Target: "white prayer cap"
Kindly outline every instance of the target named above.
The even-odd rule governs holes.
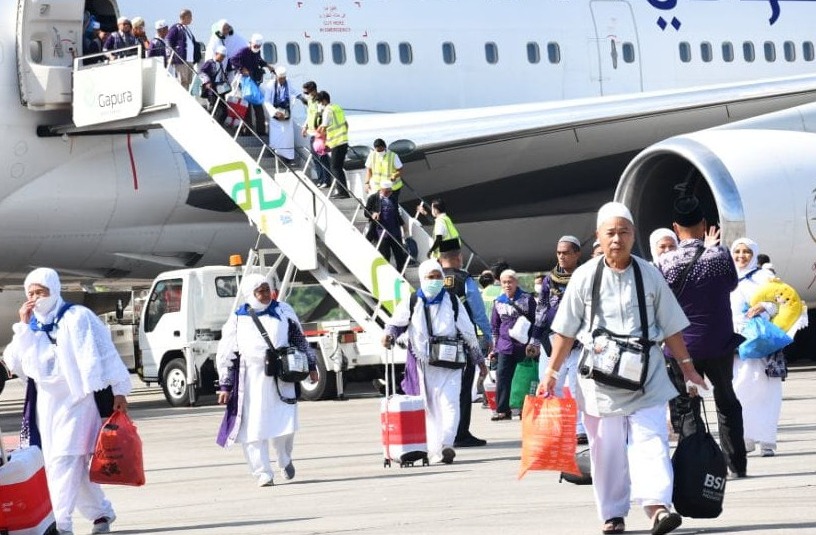
[[[145,20],[141,17],[138,16],[132,19],[132,23],[133,27],[143,27],[145,24]]]
[[[678,243],[677,237],[673,231],[667,228],[658,228],[650,234],[649,241],[652,258],[655,262],[659,256],[658,243],[665,238],[670,238],[676,246]]]
[[[131,24],[131,23],[130,19],[124,16],[117,18],[117,24],[120,25],[126,23]]]
[[[285,66],[278,66],[275,68],[275,72],[276,76],[281,77],[285,77],[287,73]]]
[[[251,35],[250,42],[253,45],[259,45],[263,44],[264,40],[263,36],[260,34],[256,33]]]
[[[437,260],[433,259],[428,259],[420,264],[418,271],[419,276],[420,280],[425,279],[427,275],[434,271],[440,272],[440,274],[445,274],[442,267]]]
[[[391,189],[393,188],[393,184],[392,182],[387,180],[384,180],[380,182],[380,189]]]
[[[36,284],[48,288],[52,296],[55,295],[59,295],[61,291],[61,285],[59,277],[56,271],[50,268],[37,268],[28,274],[24,282],[24,289],[27,291],[32,284]]]
[[[598,212],[596,224],[596,228],[599,228],[603,223],[612,218],[619,217],[627,220],[634,225],[633,218],[629,209],[621,203],[617,202],[609,202],[604,205],[601,208]]]
[[[214,52],[216,54],[220,54],[226,56],[227,52],[227,50],[225,46],[221,45],[215,47]]]
[[[165,20],[164,19],[160,19],[155,22],[154,26],[156,30],[162,29],[163,28],[167,28],[168,26]]]
[[[263,284],[268,284],[271,290],[272,286],[266,276],[256,273],[246,275],[242,280],[241,285],[241,291],[245,298],[250,298],[254,296],[254,292]]]
[[[571,235],[565,235],[560,238],[559,238],[558,242],[566,242],[571,243],[578,247],[580,250],[581,244],[580,240],[576,237]]]
[[[503,271],[502,271],[499,278],[501,280],[502,278],[509,277],[517,280],[518,278],[517,273],[515,270],[511,269],[507,269]]]

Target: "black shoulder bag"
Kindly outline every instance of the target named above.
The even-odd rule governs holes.
[[[678,277],[678,278],[675,282],[675,286],[679,289],[674,293],[678,297],[682,294],[686,286],[688,276],[695,263],[696,263],[701,256],[705,249],[705,247],[698,247],[696,252],[690,263],[686,265],[684,269]]]
[[[590,332],[592,336],[592,343],[584,347],[579,366],[579,370],[583,377],[589,378],[599,383],[622,389],[633,391],[644,389],[648,371],[650,349],[653,344],[648,338],[648,325],[645,294],[642,277],[637,261],[632,258],[642,335],[640,338],[616,334],[602,327],[591,330],[598,307],[603,270],[605,266],[604,260],[599,261],[594,277],[592,286],[590,318]]]
[[[429,307],[423,302],[425,320],[428,332],[429,342],[429,365],[439,367],[453,369],[460,369],[465,368],[467,356],[464,349],[464,344],[462,339],[458,334],[452,337],[434,336],[432,328]],[[458,301],[456,297],[448,294],[448,298],[451,299],[451,304],[455,311],[454,317],[458,316],[458,303],[453,304],[454,300]]]
[[[264,375],[275,378],[275,384],[280,400],[288,404],[296,404],[297,398],[285,398],[280,392],[278,381],[297,383],[309,377],[308,360],[305,354],[291,347],[276,349],[272,343],[268,333],[252,308],[248,307],[248,311],[254,322],[268,346],[265,356]]]

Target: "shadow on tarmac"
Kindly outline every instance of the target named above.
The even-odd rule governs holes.
[[[191,525],[193,526],[167,526],[159,528],[151,528],[135,530],[116,530],[116,534],[130,534],[161,533],[196,530],[207,529],[218,529],[231,528],[235,529],[244,526],[252,526],[292,522],[313,520],[319,517],[301,517],[299,518],[294,518],[277,520],[249,521],[218,523]]]

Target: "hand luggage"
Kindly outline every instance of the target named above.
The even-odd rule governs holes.
[[[228,115],[225,121],[225,125],[229,127],[236,127],[240,126],[241,122],[245,117],[248,109],[248,105],[247,101],[238,96],[230,96],[226,99],[228,110]]]
[[[396,382],[393,349],[388,349],[386,356],[385,382],[386,390],[385,397],[381,403],[380,417],[381,421],[382,441],[384,452],[384,467],[390,467],[392,462],[399,462],[400,467],[413,466],[415,462],[422,461],[423,467],[429,464],[427,450],[424,399],[420,396],[399,395],[395,393]]]
[[[559,483],[565,481],[578,485],[592,485],[591,468],[590,448],[585,448],[575,453],[576,463],[580,471],[580,475],[567,472],[561,472],[559,479]]]
[[[37,446],[14,450],[12,457],[7,456],[0,439],[0,503],[0,533],[11,535],[39,535],[56,533],[56,526],[49,495],[42,452]]]

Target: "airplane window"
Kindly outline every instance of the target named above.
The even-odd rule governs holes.
[[[332,57],[334,63],[340,65],[345,64],[346,60],[346,56],[345,45],[339,42],[332,43]]]
[[[765,41],[763,47],[764,51],[764,55],[767,62],[775,62],[776,58],[775,44],[771,41]]]
[[[814,46],[813,42],[805,41],[802,46],[803,57],[805,61],[810,62],[814,60]]]
[[[268,63],[274,64],[278,62],[277,53],[277,49],[275,44],[271,42],[264,42],[262,49],[262,56],[264,60]]]
[[[411,43],[404,42],[399,44],[398,48],[399,52],[400,62],[405,65],[411,64],[413,60],[412,50]]]
[[[309,44],[309,48],[310,60],[312,64],[322,64],[324,60],[323,56],[323,52],[322,43],[313,42]]]
[[[363,65],[367,64],[369,60],[367,44],[363,42],[357,42],[354,46],[355,59],[358,64]]]
[[[786,61],[791,62],[795,61],[796,55],[795,44],[791,41],[785,41],[783,46],[784,50],[784,53]]]
[[[755,59],[755,51],[753,42],[749,41],[745,41],[743,44],[743,55],[746,62],[753,62]]]
[[[450,42],[446,42],[442,44],[443,61],[447,64],[454,64],[456,60],[456,56],[454,44]]]
[[[560,44],[553,42],[548,42],[547,47],[548,61],[552,64],[557,64],[561,62]]]
[[[704,62],[711,62],[713,58],[712,45],[708,42],[702,42],[700,46],[701,57]]]
[[[390,47],[387,42],[379,42],[376,47],[377,51],[378,62],[381,64],[389,64],[391,60]]]
[[[635,60],[635,50],[634,45],[630,42],[625,42],[622,46],[623,60],[627,63],[633,63]]]
[[[490,64],[495,64],[499,61],[498,54],[498,48],[495,42],[486,42],[485,45],[485,53],[486,61]]]
[[[288,42],[286,48],[287,62],[291,65],[297,65],[301,62],[300,49],[299,44],[294,42]]]
[[[734,59],[734,51],[733,46],[731,42],[722,42],[722,57],[725,62],[732,62]]]
[[[532,64],[536,64],[540,62],[540,52],[539,45],[534,42],[527,42],[527,52],[528,62]]]
[[[686,63],[690,62],[692,58],[691,55],[691,45],[687,42],[681,42],[679,45],[679,50],[680,58],[682,62]]]

